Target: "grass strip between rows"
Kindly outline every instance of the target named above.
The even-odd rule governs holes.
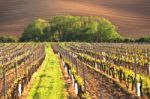
[[[46,44],[46,57],[41,67],[40,66],[40,70],[38,70],[34,76],[35,76],[35,79],[32,87],[27,98],[28,99],[65,99],[66,97],[65,85],[62,74],[60,67],[59,60],[55,54],[53,52],[51,46],[50,48],[50,44]]]

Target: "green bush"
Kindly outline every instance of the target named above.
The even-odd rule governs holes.
[[[4,43],[9,42],[17,42],[17,38],[16,37],[12,37],[8,36],[10,37],[4,36],[0,36],[0,42]]]
[[[137,39],[136,38],[136,42],[142,43],[145,42],[150,43],[150,36],[146,36],[148,37],[144,37]]]

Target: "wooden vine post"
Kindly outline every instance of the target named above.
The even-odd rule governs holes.
[[[30,69],[32,69],[32,65],[33,59],[33,55],[34,54],[30,53]]]
[[[100,99],[104,99],[104,90],[102,89],[100,89]]]
[[[15,69],[16,79],[18,78],[18,73],[17,64],[18,66],[17,59],[17,54],[16,56],[14,65]]]
[[[148,49],[147,48],[147,53],[148,65],[148,73],[150,76],[150,50]]]
[[[83,70],[83,74],[84,86],[84,92],[86,92],[86,77],[85,66],[83,64],[82,68]]]
[[[137,92],[137,86],[136,88],[137,83],[136,85],[137,81],[136,79],[137,77],[137,66],[136,68],[137,61],[136,57],[137,58],[136,52],[136,48],[134,48],[134,62],[133,66],[134,72],[134,84],[136,92]]]
[[[5,54],[3,53],[4,60],[2,60],[2,68],[3,80],[3,93],[4,99],[6,99],[6,76],[5,63],[4,65],[5,59]]]
[[[26,75],[26,55],[24,55],[24,65],[23,63],[24,69],[24,75]]]
[[[3,93],[4,99],[6,99],[6,72],[4,66],[5,65],[1,65],[3,66]]]
[[[78,65],[78,61],[76,57],[75,62],[77,75],[79,75]]]
[[[30,64],[29,69],[29,73],[28,71],[29,77],[29,82],[31,80],[32,70],[32,55],[30,51],[29,56],[30,54],[29,58],[30,62],[29,60],[29,66]]]
[[[118,63],[119,67],[121,65],[120,58],[121,60],[120,53],[120,49],[118,47],[118,61],[119,65]]]

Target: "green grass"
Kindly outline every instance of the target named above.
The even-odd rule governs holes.
[[[48,45],[47,43],[46,48],[46,57],[40,69],[34,76],[35,76],[35,80],[31,89],[27,98],[28,99],[65,99],[66,97],[65,89],[65,85],[61,71],[58,58],[57,57],[53,52],[50,46],[50,44]]]

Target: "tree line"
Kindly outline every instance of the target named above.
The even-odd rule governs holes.
[[[143,37],[138,39],[134,39],[126,38],[122,37],[117,31],[117,29],[115,25],[114,25],[108,20],[104,18],[91,16],[74,16],[66,15],[64,16],[54,16],[49,18],[49,20],[38,19],[34,21],[25,28],[24,31],[21,36],[18,40],[20,42],[28,42],[30,41],[37,42],[54,41],[52,42],[65,41],[71,41],[90,42],[150,42],[150,36],[148,37]],[[9,41],[7,37],[0,37],[0,42],[5,42]],[[15,39],[13,37],[11,42],[15,42],[17,40]],[[10,36],[9,39],[11,39]]]

